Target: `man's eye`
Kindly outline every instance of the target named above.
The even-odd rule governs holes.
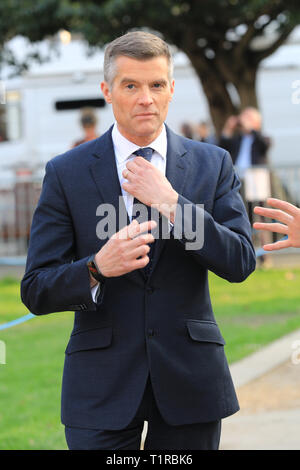
[[[134,85],[132,84],[128,84],[127,87],[129,89],[133,89],[134,87]]]
[[[154,86],[154,88],[160,88],[162,85],[160,83],[156,83],[152,86]]]

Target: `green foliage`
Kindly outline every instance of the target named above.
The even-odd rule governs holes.
[[[40,318],[35,318],[17,327],[0,332],[0,338],[6,342],[6,365],[0,365],[0,449],[27,449],[66,449],[63,427],[60,422],[60,406],[61,378],[64,356],[64,350],[71,330],[72,314],[67,313]]]
[[[210,276],[210,289],[213,307],[217,321],[227,342],[226,352],[230,362],[236,361],[258,349],[262,346],[300,327],[300,292],[298,287],[300,279],[300,269],[285,270],[281,269],[272,269],[270,270],[257,270],[245,281],[241,284],[230,284],[212,274]]]
[[[65,3],[58,0],[44,0],[40,1],[28,0],[2,0],[0,4],[0,40],[2,45],[7,41],[17,35],[22,35],[33,41],[38,41],[46,37],[55,34],[61,28],[66,26],[65,20],[64,7]]]
[[[69,5],[68,0],[1,0],[0,5],[0,66],[3,62],[15,67],[16,71],[20,72],[28,67],[32,61],[37,61],[41,62],[43,59],[38,52],[29,52],[21,61],[17,59],[7,45],[8,41],[19,35],[24,37],[34,43],[54,35],[61,29],[68,27],[68,20],[73,9]]]
[[[131,30],[144,29],[157,33],[176,48],[186,53],[195,69],[207,98],[212,119],[218,134],[226,118],[246,106],[258,106],[255,87],[257,70],[260,62],[274,52],[287,38],[300,19],[300,6],[296,0],[150,0],[144,2],[140,0],[87,0],[83,2],[71,0],[2,0],[0,4],[0,61],[15,65],[18,72],[27,67],[32,60],[46,60],[37,52],[30,52],[22,63],[18,63],[14,55],[5,45],[9,39],[17,35],[22,35],[34,42],[53,36],[61,29],[67,29],[83,36],[92,48],[102,47],[111,40]],[[253,47],[255,39],[271,35],[273,41]],[[239,106],[234,102],[228,90],[229,84],[235,88],[240,100]]]
[[[300,8],[296,1],[268,0],[252,0],[248,1],[228,0],[183,0],[179,1],[165,0],[149,0],[145,2],[138,0],[110,0],[99,2],[95,0],[89,0],[83,3],[74,2],[74,27],[80,32],[84,31],[84,35],[91,44],[103,45],[107,42],[131,29],[146,27],[159,32],[169,41],[184,50],[191,34],[196,39],[194,46],[196,50],[205,48],[204,42],[199,46],[196,41],[204,38],[211,48],[215,46],[216,50],[228,50],[236,44],[244,36],[246,27],[251,27],[251,32],[248,39],[252,39],[264,33],[265,28],[273,22],[273,27],[279,32],[283,30],[288,26],[295,26],[299,21]],[[232,33],[230,37],[226,37],[228,31]],[[236,30],[241,24],[245,27]],[[225,40],[226,44],[221,43]]]
[[[185,50],[191,46],[205,54],[209,48],[213,48],[214,53],[229,53],[239,42],[245,42],[243,50],[249,49],[250,40],[263,34],[270,23],[278,33],[283,32],[299,23],[300,7],[295,0],[198,0],[149,0],[145,2],[138,0],[87,0],[83,2],[68,0],[2,0],[0,4],[0,43],[2,47],[10,39],[17,35],[22,35],[34,42],[53,35],[63,28],[82,34],[91,45],[102,46],[117,36],[136,28],[148,28],[158,32],[179,48]]]

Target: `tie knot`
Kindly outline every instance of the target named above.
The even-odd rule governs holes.
[[[135,155],[140,156],[141,156],[150,162],[152,157],[152,155],[154,150],[150,147],[144,147],[146,148],[141,148],[134,152]]]

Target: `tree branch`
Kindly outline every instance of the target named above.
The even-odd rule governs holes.
[[[295,27],[295,25],[288,25],[283,31],[277,40],[274,41],[273,44],[262,51],[256,52],[252,52],[252,55],[256,64],[258,64],[264,59],[269,56],[273,53],[284,43]]]
[[[239,41],[234,49],[233,54],[234,52],[234,57],[238,60],[247,48],[249,43],[258,32],[254,25],[258,18],[264,15],[270,16],[270,21],[266,23],[263,29],[269,24],[269,22],[275,18],[282,10],[282,5],[274,4],[274,0],[271,0],[260,9],[257,13],[255,17],[248,26],[246,33],[242,37],[240,41]]]

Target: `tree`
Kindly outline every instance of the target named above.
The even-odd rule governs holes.
[[[30,40],[30,42],[35,43],[46,38],[53,37],[60,29],[67,28],[71,17],[71,12],[75,8],[69,4],[68,1],[62,0],[1,0],[0,5],[0,65],[7,64],[13,66],[17,74],[27,68],[32,61],[41,61],[42,59],[38,52],[30,52],[21,60],[14,56],[7,43],[16,36],[20,35]]]
[[[261,62],[285,42],[291,32],[300,21],[300,8],[295,0],[106,0],[89,0],[82,2],[71,0],[48,0],[38,1],[26,0],[21,4],[28,3],[33,5],[46,4],[48,9],[44,21],[45,25],[37,26],[33,20],[15,32],[24,35],[32,40],[38,40],[63,27],[73,32],[81,33],[92,47],[101,47],[116,37],[130,30],[145,28],[161,35],[164,39],[187,55],[199,78],[208,101],[211,117],[218,134],[226,118],[246,106],[258,106],[256,90],[256,82],[257,72]],[[22,3],[15,0],[1,0],[5,3]],[[0,26],[0,41],[2,36]]]
[[[299,20],[300,7],[294,1],[280,0],[152,0],[145,2],[137,0],[110,0],[99,3],[95,0],[90,0],[83,8],[78,6],[77,23],[73,26],[82,32],[90,44],[102,46],[107,42],[130,29],[146,27],[161,34],[167,42],[174,45],[188,56],[199,78],[208,101],[211,117],[218,134],[226,118],[246,106],[258,106],[256,90],[256,82],[257,72],[261,61],[273,53],[287,38]],[[239,100],[235,100],[236,95]]]

